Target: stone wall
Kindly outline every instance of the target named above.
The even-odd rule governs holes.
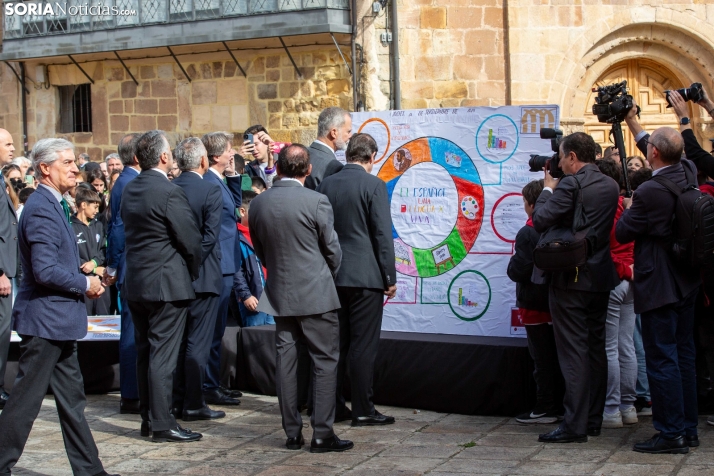
[[[88,83],[86,77],[73,65],[49,66],[50,88],[28,82],[28,134],[30,147],[42,137],[65,137],[75,144],[78,153],[88,152],[93,160],[99,160],[115,150],[119,139],[128,132],[162,129],[168,133],[173,143],[192,135],[199,136],[209,131],[226,130],[240,135],[251,124],[264,124],[275,140],[308,143],[315,138],[317,117],[324,107],[337,105],[350,110],[352,100],[349,74],[337,51],[301,51],[293,55],[303,77],[298,78],[290,60],[285,54],[258,56],[240,62],[249,77],[244,77],[233,61],[217,60],[209,55],[180,60],[192,82],[187,80],[173,60],[162,58],[153,60],[127,61],[131,72],[140,84],[136,85],[118,61],[104,61],[81,64],[83,68],[95,82],[92,86],[92,133],[59,134],[59,94],[56,86]],[[4,64],[0,74],[0,127],[9,128],[17,145],[21,143],[21,121],[19,113],[19,84]],[[28,74],[34,74],[34,64],[28,63]]]

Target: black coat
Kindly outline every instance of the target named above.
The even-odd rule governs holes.
[[[588,259],[585,267],[577,272],[554,272],[551,276],[551,286],[561,289],[595,292],[609,292],[620,283],[610,252],[610,236],[619,200],[619,186],[613,179],[601,173],[596,164],[586,164],[575,174],[580,182],[583,195],[583,210],[591,229],[591,236],[593,247],[592,254]],[[575,176],[570,175],[562,178],[553,193],[545,189],[538,198],[532,218],[536,231],[542,233],[554,226],[572,229],[577,187]]]
[[[198,278],[192,283],[195,293],[212,293],[220,296],[223,284],[221,265],[221,249],[218,244],[221,227],[222,199],[222,193],[219,185],[205,180],[195,172],[184,172],[171,183],[182,188],[185,193],[197,224],[202,236],[202,263]]]
[[[328,197],[334,213],[334,225],[342,251],[342,264],[336,278],[336,286],[367,288],[384,290],[396,283],[395,257],[390,206],[386,185],[382,180],[370,174],[360,165],[347,163],[341,171],[324,179],[316,190]]]
[[[676,267],[670,255],[668,243],[672,233],[672,220],[676,203],[676,197],[662,185],[652,179],[643,183],[634,193],[631,208],[624,211],[616,226],[616,240],[621,243],[635,242],[634,260],[634,284],[635,312],[641,313],[680,301],[696,289],[701,281],[698,273],[687,273]],[[686,183],[684,167],[688,167],[694,174],[695,166],[689,161],[684,159],[681,163],[662,169],[660,173],[679,186],[684,187]]]
[[[184,191],[172,183],[159,171],[146,170],[125,186],[121,202],[121,215],[125,232],[126,278],[121,290],[127,300],[141,302],[170,302],[196,298],[191,282],[199,277],[202,254],[202,237]]]
[[[533,226],[526,225],[520,229],[516,237],[515,248],[515,253],[511,258],[508,265],[507,272],[509,278],[516,283],[517,307],[530,310],[549,312],[548,284],[536,284],[531,281],[534,266],[533,259],[533,252],[537,245],[541,235],[537,232]]]

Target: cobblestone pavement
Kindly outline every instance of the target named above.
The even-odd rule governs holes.
[[[185,425],[205,435],[201,442],[184,444],[155,444],[139,435],[139,417],[135,415],[119,415],[119,395],[90,396],[86,414],[107,472],[125,475],[152,474],[158,473],[213,476],[284,475],[406,476],[428,474],[440,476],[473,474],[512,475],[562,475],[693,476],[714,475],[714,430],[702,417],[699,428],[702,446],[686,455],[644,455],[631,451],[632,442],[649,438],[654,432],[650,417],[641,418],[639,424],[618,430],[603,430],[602,436],[593,438],[586,444],[546,445],[537,443],[537,434],[555,427],[551,425],[524,426],[507,417],[467,416],[378,406],[383,413],[395,416],[398,422],[390,426],[352,429],[347,421],[334,426],[339,437],[355,441],[354,450],[335,454],[311,454],[308,450],[312,429],[305,428],[304,435],[308,445],[299,452],[285,449],[277,398],[246,394],[239,408],[226,407],[227,417],[217,421],[192,423]],[[65,453],[54,401],[47,397],[24,452],[13,473],[19,475],[72,475]]]

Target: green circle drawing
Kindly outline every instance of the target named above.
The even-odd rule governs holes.
[[[455,316],[462,320],[467,321],[476,321],[485,314],[489,307],[492,295],[490,284],[486,276],[479,272],[474,270],[465,270],[458,274],[451,282],[448,288],[447,293],[447,300],[450,308]],[[483,311],[475,317],[471,318],[464,317],[458,314],[455,310],[451,303],[451,297],[450,293],[454,282],[462,275],[468,273],[474,273],[482,277],[486,283],[488,288],[489,294],[488,300],[486,305]]]

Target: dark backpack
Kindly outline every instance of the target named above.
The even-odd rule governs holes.
[[[665,187],[677,197],[673,220],[670,250],[675,262],[685,269],[696,270],[711,266],[714,262],[714,197],[703,193],[698,189],[696,177],[684,166],[687,184],[683,189],[669,179],[660,175],[656,175],[651,178]]]

